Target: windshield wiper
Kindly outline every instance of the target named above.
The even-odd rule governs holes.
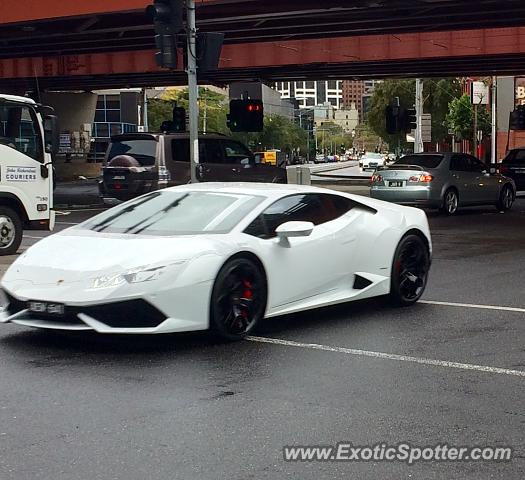
[[[156,214],[152,216],[154,219],[157,215],[166,213],[170,210],[174,208],[180,204],[182,200],[189,196],[189,193],[186,193],[179,198],[168,205]],[[140,221],[136,224],[126,229],[124,233],[128,233],[136,228],[147,220],[151,219],[152,217],[150,217],[148,219],[144,219]],[[152,225],[158,220],[154,220],[149,223],[145,225],[133,233],[137,235]]]
[[[161,194],[159,193],[155,193],[148,196],[139,202],[128,206],[119,211],[103,220],[99,223],[94,225],[91,229],[97,232],[101,232],[110,226],[111,222],[112,222],[123,214],[128,213],[134,210],[138,207],[155,197]]]

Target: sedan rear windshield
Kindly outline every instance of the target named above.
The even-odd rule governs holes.
[[[430,169],[437,168],[443,160],[443,155],[406,155],[399,160],[394,163],[393,166],[402,165],[411,165],[418,166],[422,167],[426,169]]]
[[[508,154],[503,160],[502,163],[505,164],[525,164],[525,149],[518,149],[514,150],[511,150]]]
[[[154,192],[113,208],[81,224],[78,228],[87,229],[99,232],[156,235],[164,236],[207,233],[227,233],[232,229],[265,198],[257,196],[214,192],[188,191],[184,192],[168,191]]]
[[[143,166],[154,166],[155,162],[157,142],[153,139],[125,139],[127,140],[113,141],[111,144],[108,157],[108,162],[115,157],[119,155],[129,155],[133,157]]]

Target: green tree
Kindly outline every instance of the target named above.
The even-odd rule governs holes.
[[[461,97],[452,101],[446,119],[448,127],[454,131],[457,139],[469,140],[473,139],[474,131],[474,107],[471,103],[469,95],[466,94]],[[491,124],[490,115],[486,108],[482,105],[477,107],[477,129],[482,131],[484,136],[490,135],[491,129]]]
[[[199,131],[225,133],[229,132],[226,125],[226,116],[228,109],[227,100],[226,96],[206,88],[201,87],[199,90]],[[188,89],[174,89],[165,91],[159,99],[150,99],[148,102],[148,124],[150,131],[159,131],[162,122],[172,118],[172,110],[175,104],[188,110],[189,105],[188,94]]]
[[[391,135],[386,132],[385,117],[385,108],[398,96],[400,100],[400,105],[411,109],[415,102],[415,80],[386,80],[376,86],[370,102],[370,109],[368,115],[368,123],[371,129],[393,148],[399,143],[406,148],[406,137],[404,133]],[[461,96],[461,88],[460,83],[457,79],[444,78],[440,79],[423,79],[423,112],[432,114],[432,142],[440,142],[447,137],[446,116],[448,112],[450,102]]]

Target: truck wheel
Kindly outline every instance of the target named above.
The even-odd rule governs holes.
[[[23,229],[22,222],[18,214],[13,209],[4,206],[0,206],[0,255],[10,255],[16,253],[20,245],[22,239]]]

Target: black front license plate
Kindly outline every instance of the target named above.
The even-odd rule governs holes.
[[[33,301],[27,301],[27,308],[31,313],[42,314],[53,316],[63,316],[65,312],[65,308],[63,304],[51,302]]]

